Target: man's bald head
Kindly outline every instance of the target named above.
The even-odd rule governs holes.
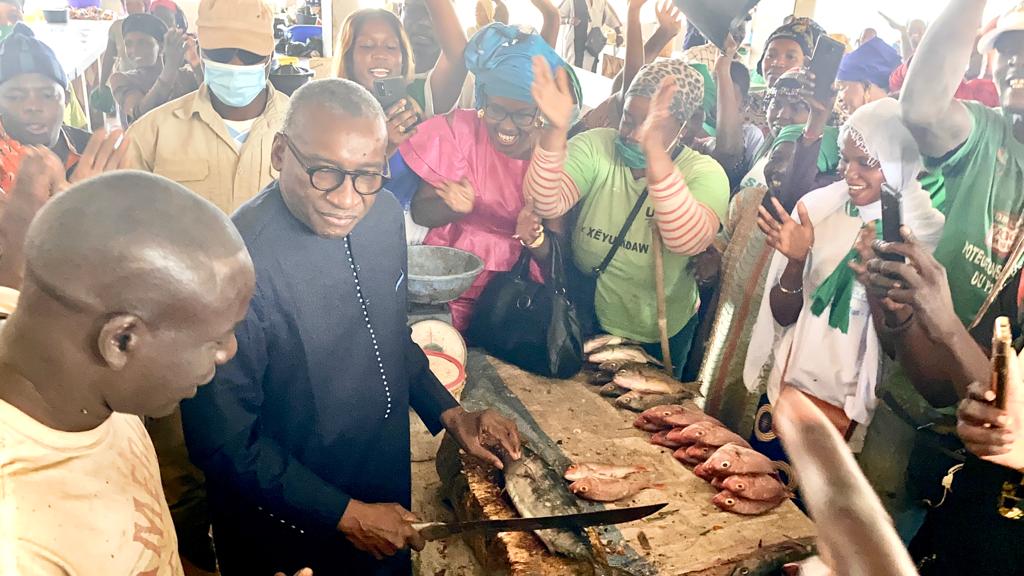
[[[51,200],[37,215],[28,232],[25,249],[26,268],[21,299],[4,332],[18,351],[20,370],[32,382],[50,382],[81,397],[74,400],[93,414],[110,411],[162,417],[213,377],[216,366],[226,362],[236,353],[235,325],[245,317],[254,287],[254,268],[241,238],[229,219],[212,204],[168,179],[140,172],[115,172],[83,182]]]
[[[168,305],[181,304],[181,298],[204,298],[216,291],[221,269],[246,253],[243,241],[228,218],[212,204],[170,180],[142,172],[116,172],[83,182],[55,198],[42,209],[30,227],[26,241],[26,281],[69,307],[109,313],[130,312],[149,318],[159,316]]]

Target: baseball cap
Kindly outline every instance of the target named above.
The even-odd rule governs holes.
[[[202,0],[199,6],[197,24],[199,41],[202,48],[208,50],[231,48],[244,50],[262,56],[270,56],[274,51],[273,15],[270,8],[261,0]]]
[[[984,35],[979,42],[978,48],[979,52],[983,54],[995,49],[996,42],[1003,33],[1015,31],[1024,31],[1024,2],[1022,2],[1008,12],[1002,15],[998,20],[995,28]]]

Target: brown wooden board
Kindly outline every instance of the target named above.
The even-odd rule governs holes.
[[[813,523],[790,502],[762,516],[746,517],[720,511],[710,501],[717,491],[671,457],[671,450],[649,444],[648,435],[632,427],[634,414],[615,407],[580,378],[569,381],[546,380],[472,350],[466,367],[469,379],[461,400],[468,409],[494,408],[516,420],[525,441],[552,466],[563,468],[574,460],[645,465],[665,488],[645,490],[633,498],[609,506],[642,505],[668,501],[668,507],[652,517],[616,527],[602,527],[593,532],[610,564],[637,574],[722,576],[742,571],[743,567],[760,565],[759,557],[791,557],[809,554],[814,535]],[[500,565],[528,567],[510,572],[514,574],[578,574],[584,572],[549,554],[538,540],[530,534],[504,535],[477,544],[486,556],[501,555]],[[497,483],[478,468],[466,467],[462,475],[464,501],[455,506],[462,513],[480,517],[501,517],[514,511],[501,494]],[[590,503],[580,503],[583,508],[601,507]]]

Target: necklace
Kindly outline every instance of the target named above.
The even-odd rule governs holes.
[[[384,418],[388,419],[390,414],[392,403],[390,388],[375,333],[371,323],[367,307],[367,300],[364,296],[361,288],[358,276],[358,266],[355,265],[352,253],[350,236],[345,236],[345,244],[348,262],[353,275],[355,285],[356,293],[369,334],[380,373],[386,397],[386,409]]]

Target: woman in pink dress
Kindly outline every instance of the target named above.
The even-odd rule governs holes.
[[[517,219],[526,207],[522,186],[534,145],[544,124],[530,91],[533,79],[532,56],[543,56],[554,70],[564,68],[563,81],[571,83],[579,103],[579,87],[567,64],[536,34],[526,33],[515,27],[494,23],[483,28],[470,40],[466,50],[466,66],[475,76],[476,110],[456,110],[444,116],[432,118],[418,127],[415,135],[401,145],[400,152],[406,164],[423,180],[412,201],[412,218],[418,224],[431,228],[424,244],[453,247],[474,253],[484,261],[484,270],[468,291],[450,305],[454,325],[461,331],[466,331],[475,301],[495,273],[511,270],[524,248],[516,236]]]

